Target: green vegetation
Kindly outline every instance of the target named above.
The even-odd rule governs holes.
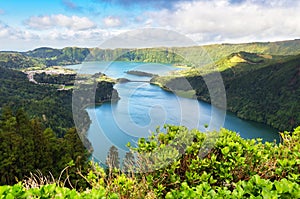
[[[72,181],[68,180],[70,187],[75,185],[85,187],[86,183],[76,175],[76,168],[86,169],[87,160],[89,155],[84,146],[90,151],[92,148],[85,136],[86,131],[90,123],[88,115],[84,108],[92,103],[101,103],[105,101],[114,100],[118,95],[113,88],[113,83],[103,81],[95,82],[96,87],[85,81],[94,81],[90,78],[99,79],[99,74],[86,76],[84,84],[78,86],[75,92],[80,92],[84,94],[83,102],[76,104],[76,99],[72,110],[72,95],[73,90],[58,90],[57,87],[49,84],[37,84],[30,82],[24,73],[17,71],[0,67],[0,111],[2,115],[0,122],[0,184],[13,184],[27,176],[32,172],[38,170],[47,176],[49,171],[54,178],[63,177],[67,180],[67,176],[72,176]],[[76,131],[74,127],[73,112],[76,112],[80,119],[80,123],[77,124],[79,132]],[[87,89],[92,90],[94,95],[86,95],[86,90]],[[61,76],[62,80],[68,80],[69,76]],[[59,173],[67,166],[67,173]],[[49,82],[51,78],[47,83],[55,84],[64,82]],[[72,161],[74,162],[74,166],[66,165]],[[82,89],[85,85],[86,89]],[[6,107],[11,107],[11,110]]]
[[[46,127],[52,128],[55,132],[60,137],[70,128],[74,126],[72,112],[72,91],[58,91],[56,87],[48,85],[40,85],[30,82],[25,74],[21,72],[2,68],[0,66],[0,88],[1,92],[0,101],[0,107],[9,106],[7,107],[12,107],[14,112],[21,108],[23,108],[27,112],[31,118],[37,117],[42,118]]]
[[[115,58],[118,61],[126,61],[141,62],[160,63],[170,64],[179,63],[185,63],[184,58],[177,54],[176,53],[173,49],[167,48],[147,48],[143,49],[139,49],[129,50],[126,53],[122,54]]]
[[[143,76],[150,77],[157,76],[157,75],[150,73],[142,71],[130,70],[131,71],[126,71],[127,75],[128,74],[139,76]]]
[[[32,67],[36,67],[39,68],[43,67],[43,65],[42,61],[32,58],[25,56],[20,53],[16,52],[0,52],[0,67],[8,68],[21,69]]]
[[[189,47],[130,49],[93,49],[70,47],[61,49],[41,48],[26,52],[0,52],[0,173],[0,198],[280,198],[300,198],[300,126],[300,103],[300,72],[299,68],[300,56],[300,40],[282,42],[239,44],[225,44]],[[154,77],[151,82],[184,97],[194,97],[211,103],[210,95],[204,79],[214,86],[212,77],[216,71],[221,72],[227,96],[227,108],[242,118],[265,123],[281,130],[295,131],[281,133],[281,143],[262,143],[261,139],[244,140],[235,133],[225,129],[215,132],[204,133],[182,127],[165,125],[166,134],[157,130],[148,138],[140,138],[135,149],[128,144],[130,150],[122,161],[119,157],[118,148],[111,146],[106,163],[108,168],[103,168],[92,162],[88,165],[88,158],[91,146],[84,136],[91,122],[84,108],[90,105],[118,99],[118,95],[113,88],[114,81],[103,74],[85,75],[78,76],[79,84],[74,84],[74,75],[57,75],[39,74],[34,77],[43,84],[37,84],[28,81],[26,74],[11,69],[23,70],[28,68],[39,69],[59,65],[77,64],[85,61],[120,61],[153,62],[190,66],[187,70],[176,72],[166,77]],[[57,89],[59,85],[66,85],[71,90]],[[78,132],[73,128],[79,117],[82,123],[76,124]],[[79,97],[72,99],[72,94]],[[73,107],[74,119],[72,113],[72,102]],[[87,151],[83,145],[88,147]]]
[[[19,108],[23,108],[31,118],[37,117],[42,118],[45,126],[53,129],[57,136],[61,137],[66,133],[68,129],[75,126],[73,118],[72,107],[72,101],[73,89],[67,90],[57,90],[58,86],[54,83],[73,83],[75,76],[73,75],[47,76],[43,76],[45,81],[42,82],[50,83],[54,85],[46,84],[37,84],[30,82],[25,74],[21,72],[0,67],[0,89],[1,93],[0,100],[0,107],[6,107],[4,106],[12,107],[13,111],[17,111]],[[110,100],[114,97],[118,98],[118,95],[113,88],[113,82],[100,81],[95,83],[97,88],[93,91],[94,87],[90,84],[86,84],[86,87],[92,91],[91,96],[85,94],[84,102],[78,103],[78,107],[73,107],[75,110],[81,117],[85,124],[78,124],[86,127],[91,123],[87,113],[83,108],[93,103],[91,100],[95,99],[95,103],[99,103]],[[85,82],[89,81],[93,82],[95,80],[91,80],[91,75],[84,78]],[[85,92],[79,89],[78,88],[75,92]],[[97,80],[101,77],[95,76]],[[96,94],[95,98],[92,97]]]
[[[58,138],[53,130],[45,127],[45,122],[40,118],[29,119],[28,115],[21,109],[17,110],[15,114],[9,108],[4,108],[2,111],[2,115],[0,121],[0,177],[0,185],[18,183],[18,180],[22,180],[32,172],[38,170],[42,173],[50,176],[49,171],[54,178],[58,179],[62,170],[67,167],[70,162],[74,162],[74,168],[68,168],[68,175],[72,176],[72,182],[81,183],[80,186],[84,186],[85,182],[80,178],[76,176],[76,167],[86,168],[89,154],[83,145],[75,129],[71,128],[67,130],[63,137]],[[62,177],[66,178],[65,172]]]
[[[87,56],[89,55],[90,51],[86,48],[68,47],[61,49],[55,49],[43,47],[44,48],[39,48],[34,50],[23,53],[26,56],[41,60],[44,64],[46,66],[56,66],[65,65],[78,64],[84,61]]]
[[[115,160],[109,169],[105,170],[92,162],[87,172],[78,172],[89,183],[90,187],[80,191],[67,188],[58,183],[42,185],[24,183],[19,183],[13,186],[0,186],[0,193],[4,197],[30,198],[28,197],[68,198],[299,198],[300,188],[300,152],[300,126],[291,133],[287,132],[281,133],[282,143],[262,143],[260,139],[244,140],[235,133],[224,129],[219,132],[202,133],[196,130],[190,131],[183,127],[165,125],[167,133],[156,132],[147,139],[140,139],[137,148],[130,148],[137,161],[131,167],[136,173],[120,171]],[[109,156],[114,156],[119,153],[112,146]],[[209,144],[210,139],[212,148],[206,148]]]
[[[210,94],[206,84],[214,85],[214,78],[210,78],[216,70],[220,71],[225,86],[227,105],[227,109],[237,114],[238,117],[267,124],[277,129],[282,130],[286,129],[291,130],[300,124],[300,109],[299,98],[300,94],[299,67],[300,55],[294,56],[272,56],[268,55],[243,52],[234,53],[220,60],[214,65],[210,65],[200,68],[193,68],[175,73],[170,76],[153,78],[151,82],[160,86],[165,89],[173,91],[178,94],[192,92],[191,89],[193,90],[198,98],[211,103]],[[185,86],[184,82],[188,82],[189,86]]]
[[[209,63],[218,61],[219,60],[232,54],[232,53],[236,53],[242,51],[253,53],[267,54],[272,55],[295,55],[300,54],[300,49],[299,47],[300,43],[300,39],[296,40],[285,41],[273,42],[256,42],[252,43],[232,44],[217,44],[201,46],[176,48],[173,48],[175,52],[185,58],[185,60],[195,66],[202,66]]]
[[[52,74],[47,74],[44,72],[40,73],[37,73],[33,76],[34,80],[38,82],[39,83],[56,84],[70,85],[74,85],[76,76],[76,74],[56,74],[50,75]]]

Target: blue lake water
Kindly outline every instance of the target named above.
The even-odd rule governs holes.
[[[127,82],[129,83],[116,84],[115,89],[119,92],[120,100],[114,103],[105,103],[95,108],[87,108],[88,113],[92,121],[91,125],[88,132],[88,138],[92,144],[94,149],[93,155],[95,159],[104,162],[110,147],[115,144],[119,149],[119,153],[123,156],[128,149],[125,147],[128,142],[135,143],[139,138],[149,136],[151,132],[155,131],[157,126],[161,127],[165,124],[184,125],[191,129],[196,128],[205,132],[204,124],[209,124],[210,129],[216,129],[224,127],[237,132],[244,138],[261,138],[265,141],[279,140],[279,136],[276,130],[265,125],[240,119],[231,113],[221,111],[207,103],[193,99],[179,97],[172,93],[163,90],[157,86],[144,82]],[[108,76],[114,78],[126,78],[132,80],[141,80],[146,81],[151,78],[126,74],[125,72],[129,70],[137,70],[160,75],[164,75],[171,71],[180,69],[170,65],[158,64],[153,64],[125,62],[89,62],[78,65],[68,66],[67,68],[77,69],[79,73],[84,73],[93,74],[97,72],[103,72]]]

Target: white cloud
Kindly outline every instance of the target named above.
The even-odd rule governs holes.
[[[300,2],[289,0],[275,0],[271,1],[263,0],[246,0],[239,3],[229,3],[233,0],[201,0],[197,1],[179,1],[171,7],[173,9],[163,9],[155,11],[135,14],[115,16],[110,16],[103,18],[93,18],[94,22],[86,17],[72,16],[68,16],[61,14],[54,15],[34,16],[25,21],[25,26],[15,27],[0,22],[0,37],[1,49],[10,48],[14,46],[16,50],[21,48],[30,49],[41,46],[61,47],[68,46],[82,46],[89,47],[98,46],[105,40],[128,30],[137,28],[154,27],[177,31],[187,36],[195,41],[199,44],[218,43],[228,42],[233,43],[259,41],[270,41],[292,39],[299,38],[300,34]],[[136,41],[136,43],[147,44],[147,42]],[[98,26],[94,23],[99,20]],[[115,42],[117,46],[121,43]]]
[[[38,35],[26,30],[23,30],[9,26],[8,25],[1,22],[0,23],[0,38],[9,40],[10,39],[14,40],[15,39],[21,40],[25,40],[27,41],[32,39],[36,39],[40,37]]]
[[[44,30],[44,29],[59,28],[66,28],[72,30],[84,30],[91,29],[96,27],[96,24],[86,17],[71,16],[71,17],[65,15],[59,14],[58,15],[54,15],[48,16],[49,15],[43,16],[34,16],[25,21],[25,24],[29,27],[33,29]]]
[[[103,19],[103,21],[104,25],[107,27],[117,27],[121,25],[121,20],[117,17],[110,16]]]
[[[0,9],[0,15],[4,14],[6,12],[4,10]]]
[[[62,48],[68,46],[75,46],[88,47],[99,46],[103,41],[111,36],[109,31],[101,29],[85,30],[74,30],[68,29],[64,30],[56,29],[52,29],[45,31],[38,31],[22,29],[18,27],[13,27],[6,24],[0,21],[0,41],[1,45],[0,50],[15,50],[24,51],[42,46],[46,46],[58,48]]]
[[[273,1],[271,5],[255,3],[254,0],[250,0],[237,4],[230,4],[228,0],[215,0],[211,1],[199,1],[178,3],[175,10],[163,10],[155,12],[150,12],[146,14],[152,21],[152,25],[157,25],[161,27],[166,27],[188,35],[199,42],[229,41],[234,40],[239,41],[243,39],[258,40],[270,40],[294,38],[299,37],[300,33],[300,3],[293,3],[293,6],[287,6],[286,1],[281,0]]]

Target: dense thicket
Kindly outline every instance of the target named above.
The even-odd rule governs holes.
[[[40,85],[29,82],[27,77],[24,73],[16,71],[3,68],[0,67],[0,107],[9,106],[15,111],[21,107],[32,117],[36,116],[42,119],[46,127],[51,127],[60,137],[67,131],[65,130],[74,126],[72,114],[72,91],[68,90],[58,91],[56,87],[51,86],[47,85]]]
[[[107,172],[96,164],[92,163],[87,173],[81,173],[91,187],[80,192],[66,188],[57,184],[49,184],[42,186],[36,185],[27,190],[23,186],[30,187],[29,184],[19,184],[12,186],[0,186],[0,194],[11,197],[24,198],[38,197],[61,198],[145,198],[153,199],[158,198],[205,198],[212,199],[233,198],[300,198],[300,152],[300,127],[296,128],[294,132],[287,132],[281,133],[281,143],[262,143],[260,139],[245,140],[235,133],[224,129],[217,132],[210,132],[202,133],[196,130],[190,131],[184,127],[166,125],[166,133],[157,131],[147,139],[139,139],[137,148],[131,148],[132,155],[128,155],[127,160],[137,160],[135,161],[124,161],[128,169],[122,172],[118,169],[119,162],[117,157],[118,152],[116,147],[112,147],[108,155],[108,163],[111,167]]]
[[[73,128],[68,129],[63,137],[58,138],[55,133],[51,128],[46,128],[43,121],[39,118],[29,119],[28,115],[21,108],[14,113],[8,108],[3,108],[0,123],[0,184],[15,184],[18,180],[22,181],[26,176],[30,177],[30,172],[35,172],[38,170],[50,178],[50,173],[57,179],[64,168],[72,161],[74,162],[76,168],[85,168],[89,154],[83,145],[75,129]],[[79,178],[75,176],[76,169],[71,169],[68,174],[73,177],[72,182],[76,182]]]
[[[63,136],[67,129],[74,127],[73,112],[81,117],[81,121],[85,124],[75,124],[81,126],[89,126],[90,121],[86,111],[84,109],[89,105],[98,104],[106,101],[118,99],[118,93],[113,88],[113,82],[101,81],[92,83],[88,83],[97,77],[87,77],[83,80],[86,82],[75,89],[65,90],[58,90],[56,84],[64,83],[67,84],[74,84],[75,75],[62,75],[54,76],[42,74],[37,76],[37,80],[47,84],[37,84],[28,81],[26,74],[18,71],[2,68],[0,66],[0,107],[9,106],[15,111],[20,108],[23,108],[31,118],[35,116],[41,118],[46,126],[52,128],[58,136]],[[72,98],[75,91],[77,97],[74,102]],[[53,84],[53,86],[47,83]],[[74,106],[72,108],[72,102]]]
[[[34,74],[34,80],[38,82],[39,83],[55,84],[68,85],[74,85],[75,80],[76,78],[76,74],[47,74],[44,72],[42,73],[38,73]]]

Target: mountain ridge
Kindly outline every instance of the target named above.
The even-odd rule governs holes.
[[[16,54],[20,54],[28,58],[31,58],[41,63],[46,67],[50,66],[79,64],[86,60],[89,61],[124,61],[147,62],[152,62],[174,64],[181,64],[198,67],[214,62],[233,53],[243,51],[251,53],[259,53],[273,55],[293,55],[300,54],[300,39],[296,39],[294,40],[290,40],[271,42],[257,42],[233,44],[215,44],[199,46],[181,47],[170,47],[148,48],[121,48],[111,49],[91,48],[67,47],[60,49],[45,47],[38,48],[24,52],[4,51],[0,51],[0,55],[7,53]]]

